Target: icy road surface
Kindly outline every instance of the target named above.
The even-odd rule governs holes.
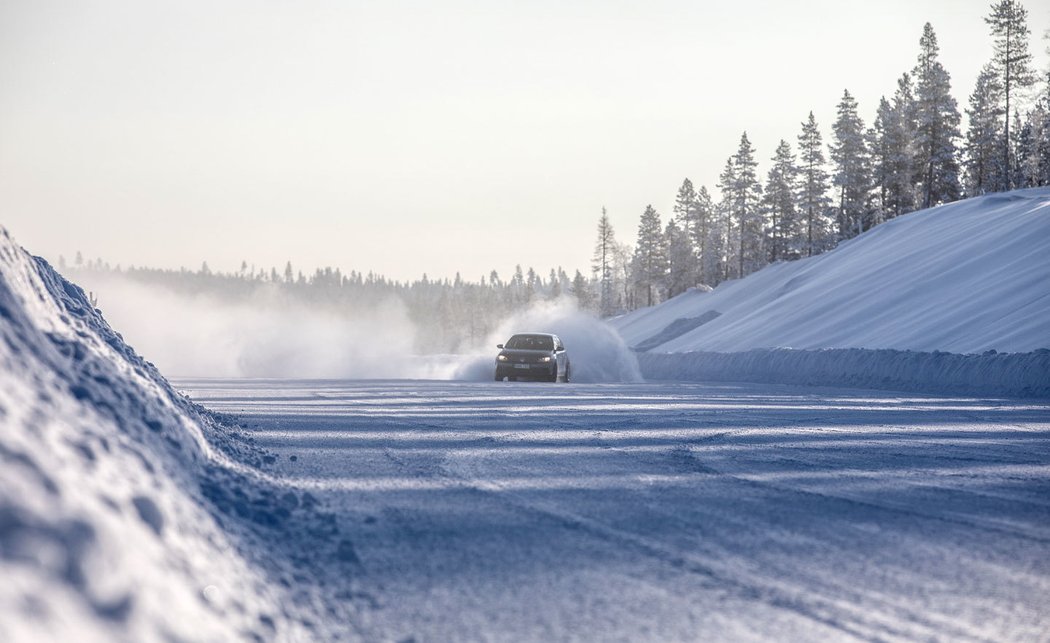
[[[504,383],[180,380],[174,384],[211,409],[238,415],[260,443],[280,456],[270,471],[289,485],[309,489],[335,511],[358,571],[343,594],[357,605],[360,637],[371,640],[597,640],[826,639],[1048,640],[1050,630],[1050,403],[904,396],[892,393],[749,385],[652,384],[568,385]]]

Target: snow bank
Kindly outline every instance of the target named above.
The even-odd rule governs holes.
[[[1050,347],[1050,187],[979,197],[905,215],[878,226],[830,252],[804,260],[775,264],[743,279],[727,282],[710,292],[689,292],[653,308],[639,310],[610,322],[630,346],[666,353],[693,351],[733,352],[764,348],[852,348],[981,353],[986,351],[1023,352]],[[683,320],[698,320],[705,315],[714,317],[690,329]],[[676,335],[675,324],[686,331]]]
[[[642,373],[648,378],[797,383],[1015,395],[1046,395],[1050,375],[1046,350],[1050,339],[1050,188],[984,196],[913,213],[883,224],[825,254],[800,261],[775,264],[745,278],[724,283],[711,292],[690,291],[664,303],[611,320],[611,325],[641,354]]]
[[[310,629],[311,588],[292,598],[286,593],[296,566],[309,566],[309,558],[293,561],[290,553],[267,543],[273,534],[299,530],[324,530],[331,521],[308,496],[271,485],[257,468],[270,457],[174,391],[155,369],[132,351],[91,306],[83,291],[61,278],[44,260],[28,256],[0,227],[0,578],[0,641],[70,640],[99,641],[282,639],[339,634]],[[337,547],[339,538],[328,528],[329,547]],[[298,538],[299,548],[325,548]]]
[[[1044,349],[1028,353],[1006,354],[991,352],[978,355],[964,355],[941,352],[923,352],[888,350],[834,349],[803,351],[783,349],[759,349],[733,353],[696,352],[674,353],[643,353],[639,355],[641,367],[648,378],[658,380],[731,381],[824,386],[839,386],[938,393],[1050,398],[1050,350]]]
[[[615,330],[591,314],[578,310],[574,300],[568,297],[562,297],[554,301],[537,302],[528,309],[504,321],[477,352],[464,356],[449,356],[446,366],[432,369],[427,375],[439,379],[452,379],[476,381],[493,380],[497,344],[503,343],[515,333],[530,332],[544,332],[556,334],[562,339],[570,355],[572,380],[578,382],[641,382],[642,378],[635,356]]]

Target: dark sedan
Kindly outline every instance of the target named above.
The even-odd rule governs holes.
[[[495,381],[526,379],[569,382],[570,376],[570,363],[569,356],[562,342],[556,335],[541,333],[514,334],[505,344],[496,345],[501,349],[495,361]]]

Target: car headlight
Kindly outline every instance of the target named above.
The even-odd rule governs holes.
[[[548,363],[551,361],[551,357],[547,356],[540,358],[540,360],[539,361],[543,363]]]
[[[497,356],[497,361],[507,361],[508,359],[506,355],[503,355],[501,354]]]

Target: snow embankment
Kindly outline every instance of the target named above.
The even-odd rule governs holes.
[[[758,349],[733,353],[692,352],[680,353],[644,353],[639,355],[639,362],[647,377],[658,380],[670,380],[774,383],[913,391],[935,393],[1050,398],[1050,350],[1043,349],[1027,353],[990,353],[978,355],[890,350],[830,349],[803,351],[784,349]]]
[[[1031,383],[1050,379],[1044,354],[1013,358],[984,353],[1029,353],[1050,347],[1050,189],[1043,188],[979,197],[906,215],[883,224],[825,254],[799,261],[775,264],[743,279],[726,282],[710,292],[691,291],[655,307],[636,311],[610,321],[628,345],[643,353],[640,362],[645,377],[679,379],[726,379],[870,385],[874,383],[926,390],[980,391],[1031,394]],[[966,359],[949,359],[939,353],[969,354]]]
[[[0,578],[0,641],[219,640],[289,638],[324,635],[311,629],[303,598],[290,599],[285,588],[295,570],[279,546],[263,546],[274,533],[326,524],[309,495],[283,490],[267,482],[256,466],[271,457],[175,392],[150,364],[138,357],[104,321],[79,288],[64,280],[43,260],[28,256],[0,227]]]

